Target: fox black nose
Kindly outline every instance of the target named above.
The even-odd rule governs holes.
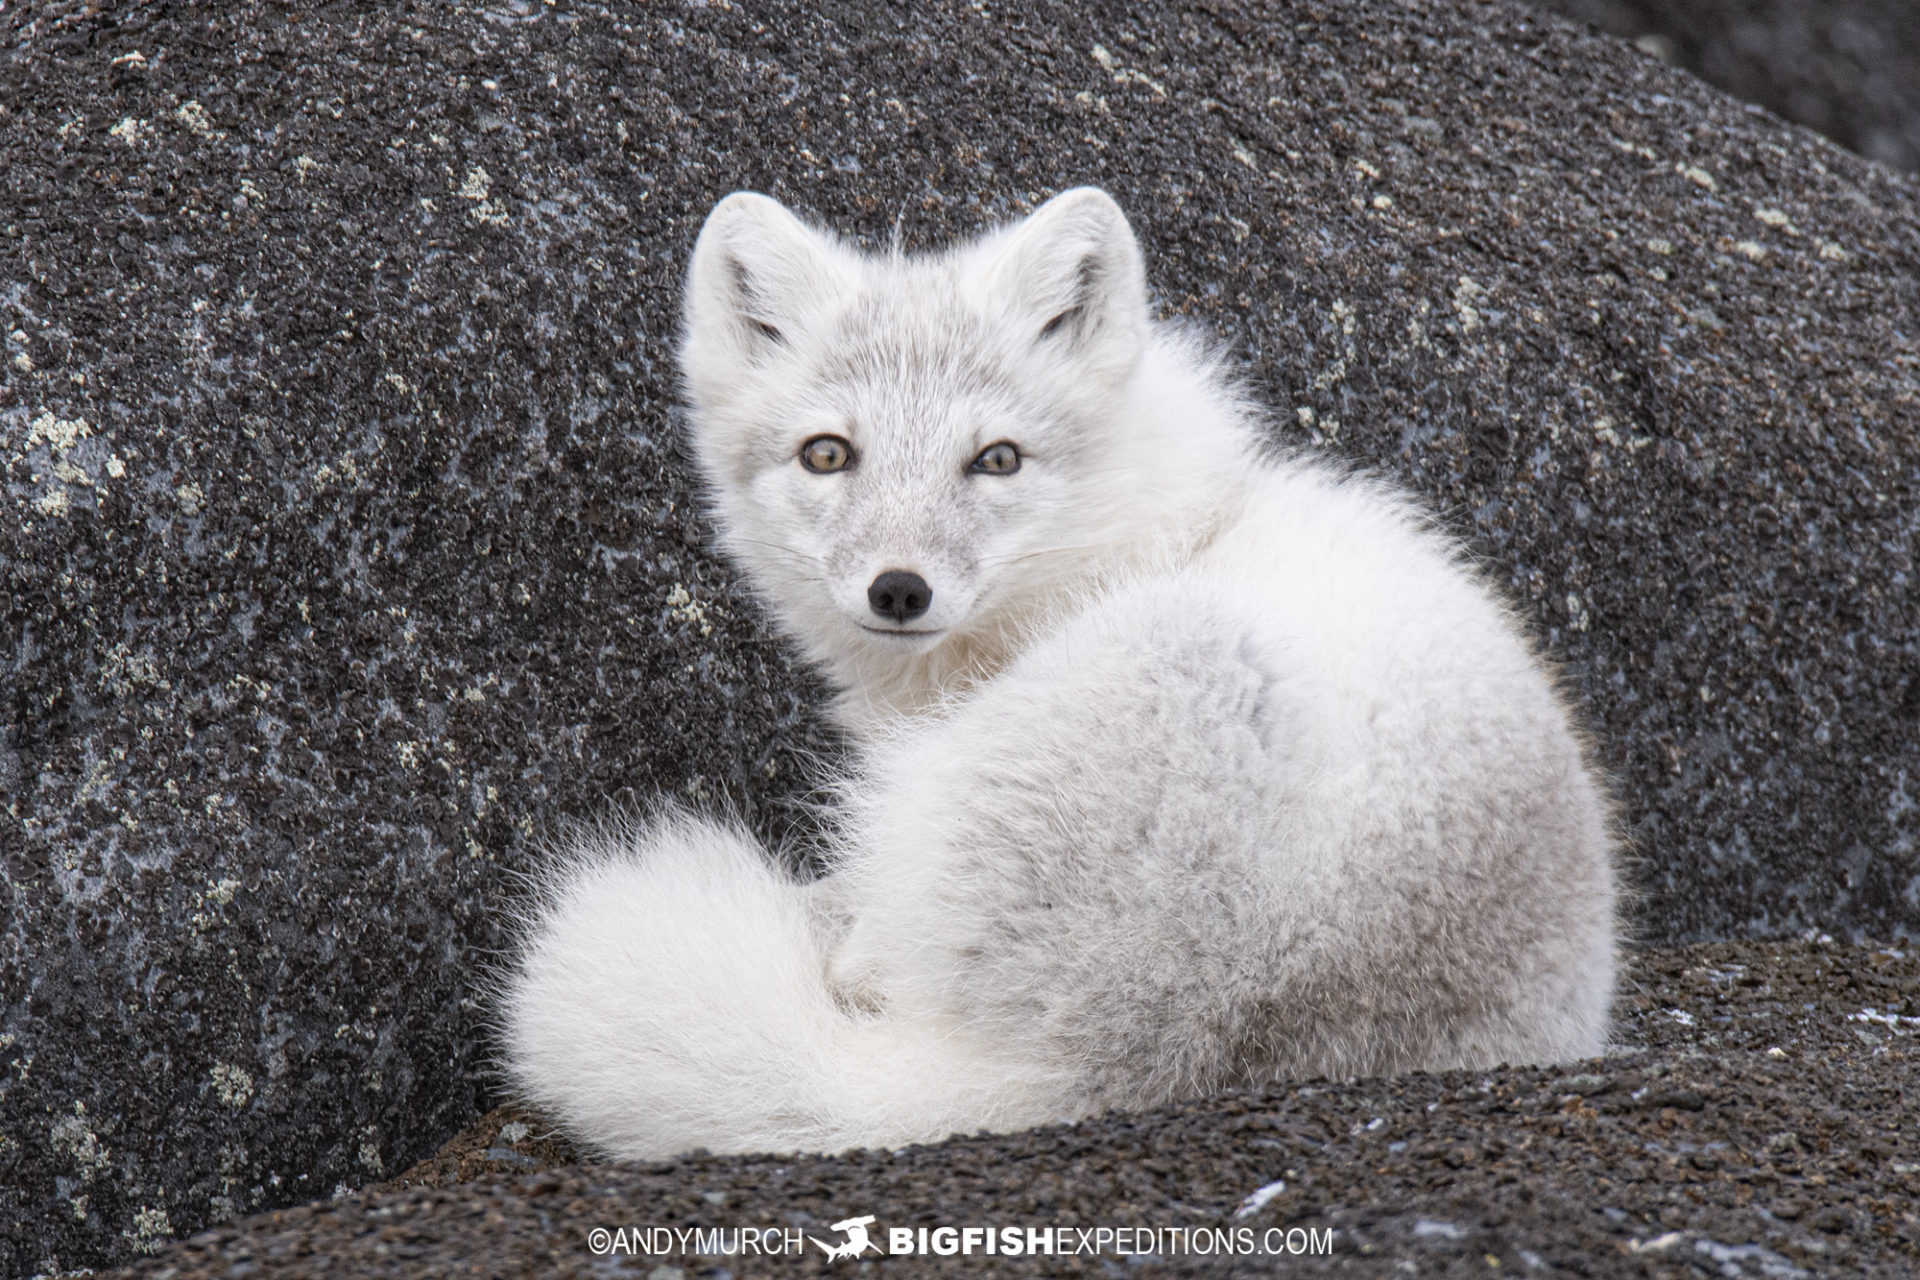
[[[876,614],[903,623],[925,614],[931,603],[932,589],[920,575],[908,571],[890,570],[879,574],[869,587],[867,594],[871,610]]]

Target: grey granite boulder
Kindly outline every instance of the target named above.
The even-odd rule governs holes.
[[[1220,335],[1275,413],[1279,441],[1368,463],[1419,488],[1472,535],[1585,704],[1638,851],[1639,931],[1657,941],[1826,929],[1896,938],[1920,928],[1920,585],[1920,218],[1912,185],[1611,41],[1502,3],[1107,5],[602,6],[504,0],[485,8],[52,5],[0,12],[0,921],[0,1274],[102,1263],[237,1212],[323,1197],[404,1165],[473,1116],[490,1087],[475,978],[500,942],[513,869],[564,821],[658,793],[739,806],[770,837],[794,825],[807,755],[827,749],[807,685],[707,553],[674,427],[671,346],[681,265],[703,212],[728,189],[757,186],[875,243],[939,244],[1081,181],[1109,186],[1137,220],[1164,307]]]

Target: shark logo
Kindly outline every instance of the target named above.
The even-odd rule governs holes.
[[[876,1219],[872,1214],[847,1219],[831,1224],[831,1230],[843,1233],[847,1237],[843,1243],[836,1245],[821,1241],[816,1237],[807,1237],[825,1252],[829,1260],[849,1259],[857,1257],[869,1249],[880,1252],[880,1247],[870,1239],[868,1228]]]

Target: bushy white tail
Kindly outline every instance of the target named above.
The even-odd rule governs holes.
[[[750,838],[738,830],[677,816],[643,831],[588,841],[551,887],[502,1000],[507,1066],[522,1095],[614,1158],[658,1158],[700,1147],[716,1152],[832,1150],[943,1139],[957,1129],[1022,1127],[1059,1117],[1047,1070],[944,1020],[893,1009],[872,1014],[841,1007],[826,983],[827,929],[807,904],[808,889],[785,876]]]

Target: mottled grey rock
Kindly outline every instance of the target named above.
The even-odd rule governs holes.
[[[1661,940],[1829,929],[1904,937],[1920,923],[1920,592],[1914,576],[1920,454],[1920,223],[1913,186],[1607,39],[1495,3],[926,6],[605,6],[503,2],[483,10],[58,5],[0,13],[0,369],[0,708],[0,1273],[104,1262],[236,1212],[320,1197],[403,1166],[474,1115],[488,1086],[475,987],[536,836],[623,798],[730,799],[775,836],[820,735],[808,691],[703,545],[673,427],[671,345],[681,265],[701,216],[728,189],[757,186],[875,243],[940,244],[1078,181],[1106,184],[1136,218],[1164,306],[1220,334],[1275,413],[1278,439],[1370,463],[1428,493],[1478,544],[1586,705],[1640,856],[1641,932]]]

